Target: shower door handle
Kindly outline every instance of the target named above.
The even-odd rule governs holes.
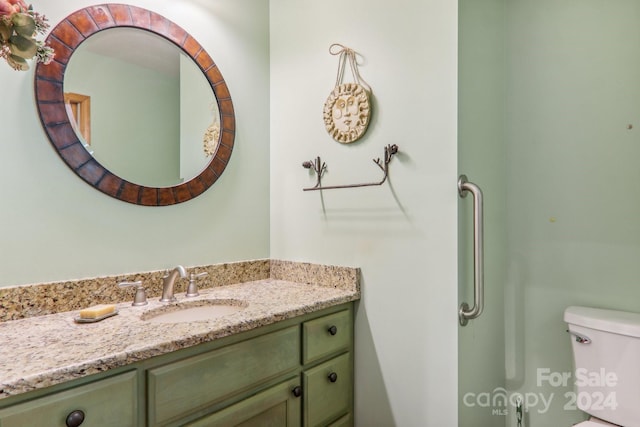
[[[470,319],[474,319],[478,317],[482,314],[484,307],[484,250],[483,246],[484,240],[483,209],[483,198],[481,189],[475,184],[469,181],[465,175],[460,175],[458,182],[458,194],[464,199],[469,191],[474,197],[473,208],[474,250],[474,305],[470,308],[467,303],[462,303],[459,309],[459,320],[461,325],[465,327]]]

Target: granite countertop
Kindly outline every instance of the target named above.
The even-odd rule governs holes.
[[[203,343],[343,303],[359,299],[359,289],[345,289],[280,280],[266,279],[200,290],[200,296],[186,299],[183,293],[177,294],[178,304],[188,301],[201,301],[214,299],[239,301],[248,305],[240,311],[212,320],[169,324],[153,323],[140,319],[145,312],[167,306],[154,298],[149,298],[149,305],[134,308],[130,302],[117,304],[118,314],[96,323],[79,324],[74,321],[80,311],[71,311],[4,322],[0,324],[0,399],[57,384]]]

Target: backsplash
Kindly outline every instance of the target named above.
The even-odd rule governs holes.
[[[270,260],[270,273],[268,277],[273,279],[308,284],[314,284],[347,290],[354,289],[360,293],[360,268],[355,268],[331,266],[316,264],[276,260]]]
[[[141,280],[149,298],[161,296],[162,290],[162,278],[165,270],[69,281],[37,284],[0,288],[0,322],[81,309],[91,305],[105,303],[118,303],[133,300],[134,292],[132,288],[121,288],[116,285],[123,281],[136,281]],[[264,259],[229,263],[187,267],[187,274],[207,272],[207,275],[198,279],[198,287],[202,289],[271,278],[281,280],[346,289],[355,287],[359,292],[360,284],[360,270],[356,268],[331,266],[276,260]],[[176,293],[185,292],[188,278],[176,281]]]

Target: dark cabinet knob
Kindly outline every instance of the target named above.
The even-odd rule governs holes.
[[[329,382],[335,383],[337,381],[338,377],[337,373],[333,372],[328,375]]]
[[[85,415],[83,411],[79,410],[75,410],[68,415],[66,419],[66,426],[69,427],[79,427],[83,422],[85,418]]]
[[[334,325],[328,328],[328,332],[332,335],[336,335],[338,330],[336,326]]]
[[[302,394],[302,388],[299,386],[297,386],[292,389],[292,394],[296,397],[300,397]]]

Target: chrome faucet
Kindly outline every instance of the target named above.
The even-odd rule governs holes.
[[[182,278],[186,277],[186,271],[184,267],[179,265],[171,271],[166,274],[163,279],[163,291],[161,299],[158,301],[163,302],[172,302],[176,301],[174,294],[174,285],[179,274]]]

